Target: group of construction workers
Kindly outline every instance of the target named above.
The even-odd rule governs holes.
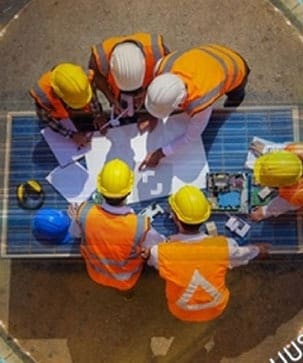
[[[167,118],[174,111],[185,112],[189,124],[184,134],[146,155],[138,170],[157,167],[161,159],[180,150],[196,138],[200,138],[209,121],[213,105],[221,96],[226,95],[225,107],[237,107],[245,97],[245,88],[250,70],[245,60],[237,53],[229,48],[214,44],[202,45],[182,52],[169,50],[160,35],[138,33],[133,35],[112,38],[92,47],[87,74],[80,66],[69,63],[59,64],[40,78],[37,84],[29,93],[34,98],[38,117],[54,131],[75,142],[79,148],[89,143],[93,130],[105,134],[109,126],[106,116],[97,96],[97,89],[105,95],[114,113],[126,121],[134,116],[140,132],[151,132],[157,125],[158,120]],[[234,239],[221,236],[211,237],[202,232],[201,226],[211,215],[210,203],[199,188],[186,184],[168,198],[172,217],[178,229],[178,233],[171,236],[162,236],[152,227],[148,217],[137,215],[127,204],[127,198],[134,186],[134,173],[124,161],[115,159],[106,163],[98,175],[97,189],[104,200],[99,204],[87,202],[79,206],[69,206],[69,212],[82,235],[81,253],[85,261],[88,274],[97,283],[124,291],[130,291],[139,279],[145,263],[156,268],[166,283],[166,295],[169,310],[176,318],[187,321],[208,321],[221,315],[229,301],[229,291],[224,281],[228,269],[245,264],[257,256],[265,256],[268,251],[268,245],[264,243],[239,246]],[[257,159],[254,171],[255,182],[279,189],[279,195],[269,205],[254,209],[251,213],[252,220],[257,221],[299,208],[303,205],[302,150],[301,144],[289,144],[285,150],[269,153]],[[70,130],[65,124],[66,118],[71,120],[76,128]]]

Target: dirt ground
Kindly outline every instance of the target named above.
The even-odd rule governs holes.
[[[232,298],[227,310],[221,318],[207,324],[195,324],[179,322],[167,312],[163,283],[153,269],[146,269],[137,287],[134,298],[127,301],[115,291],[98,286],[87,277],[83,263],[80,259],[0,261],[0,319],[6,324],[9,331],[39,363],[146,363],[151,362],[166,363],[251,363],[268,362],[288,343],[297,337],[303,325],[303,293],[301,287],[303,276],[303,262],[286,259],[258,262],[231,271],[228,278]],[[102,0],[98,1],[90,0],[32,0],[2,34],[0,63],[1,135],[1,149],[4,149],[5,131],[5,111],[34,110],[27,92],[41,74],[59,62],[68,61],[86,66],[91,46],[107,37],[141,31],[160,32],[171,49],[184,49],[191,46],[211,42],[228,45],[243,55],[252,69],[244,105],[303,104],[303,45],[300,34],[286,22],[282,15],[274,9],[270,2],[262,0],[206,0],[202,1],[160,0]],[[151,346],[152,337],[173,338],[164,356],[160,356]]]

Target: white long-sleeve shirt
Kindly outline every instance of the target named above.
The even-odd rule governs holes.
[[[289,211],[294,211],[299,209],[302,207],[294,205],[290,203],[283,198],[279,196],[278,196],[274,198],[266,205],[261,207],[262,209],[263,215],[267,218],[272,217],[270,216],[275,216],[275,217],[285,213]]]
[[[188,123],[188,126],[185,133],[183,135],[179,136],[173,140],[168,144],[162,147],[162,150],[165,156],[168,156],[173,154],[187,144],[191,144],[192,141],[200,137],[207,125],[212,111],[212,106],[209,107],[191,117]]]
[[[229,268],[231,269],[235,267],[247,264],[251,260],[255,258],[260,252],[259,247],[253,244],[245,246],[239,246],[235,240],[231,238],[227,238],[228,247],[229,253]],[[168,243],[171,241],[177,240],[182,241],[182,243],[190,242],[191,243],[200,241],[209,236],[202,232],[194,235],[178,233],[178,234],[170,236]],[[158,245],[154,245],[150,251],[150,256],[148,261],[148,265],[152,266],[158,269]]]

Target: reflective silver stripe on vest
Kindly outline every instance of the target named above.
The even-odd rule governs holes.
[[[96,256],[89,251],[86,252],[89,254],[90,259],[94,259],[101,263],[105,265],[110,265],[118,267],[123,267],[127,264],[130,259],[135,259],[139,257],[140,253],[137,252],[136,249],[140,242],[143,234],[144,232],[145,221],[145,217],[143,216],[137,216],[138,221],[137,222],[137,227],[134,239],[133,245],[132,245],[130,253],[124,261],[120,261],[104,258],[100,258]]]
[[[102,74],[106,77],[108,76],[109,68],[109,64],[104,50],[102,44],[98,44],[100,45],[96,45],[95,47],[98,55],[99,61],[101,64],[101,74]]]
[[[96,272],[111,278],[121,281],[125,281],[130,279],[131,277],[142,269],[142,266],[137,266],[137,268],[130,272],[114,273],[112,273],[102,268],[102,266],[98,265],[99,266],[94,265],[91,260],[86,260],[86,261]]]
[[[170,72],[173,64],[176,60],[178,58],[183,54],[180,52],[176,52],[168,56],[168,59],[160,72],[161,73],[163,73]],[[161,63],[159,67],[158,69],[162,68],[161,67]]]
[[[188,104],[187,108],[186,109],[187,112],[190,113],[195,110],[195,108],[200,106],[203,105],[208,102],[219,93],[221,92],[219,91],[223,88],[225,81],[222,81],[221,83],[205,95],[201,97],[196,99]]]
[[[87,202],[83,207],[81,210],[81,213],[79,217],[79,221],[81,226],[84,231],[85,229],[85,224],[87,216],[87,215],[89,211],[95,204],[92,202]]]
[[[189,103],[186,109],[187,112],[190,113],[194,111],[196,107],[198,107],[207,103],[215,97],[220,92],[223,87],[226,81],[222,81],[222,82],[209,92],[201,97]],[[171,55],[164,66],[163,67],[161,71],[161,73],[170,72],[174,62],[175,62],[177,58],[178,58],[183,54],[180,52],[176,52]],[[227,64],[216,54],[210,50],[203,48],[196,48],[208,54],[217,60],[221,65],[224,70],[225,74],[227,74],[228,70]],[[237,72],[239,71],[237,65],[236,66]],[[236,73],[235,72],[234,77],[236,77]],[[234,60],[232,60],[233,62],[234,64]]]
[[[183,310],[192,311],[196,311],[208,309],[213,308],[220,304],[223,298],[223,297],[220,291],[208,281],[205,277],[200,274],[198,270],[195,270],[190,281],[183,294],[179,298],[176,302],[177,306]],[[211,301],[204,303],[192,304],[188,304],[195,292],[198,288],[202,288],[206,293],[212,297]]]
[[[142,216],[137,216],[137,226],[135,235],[134,239],[134,243],[132,247],[132,250],[129,256],[129,258],[135,258],[139,255],[138,254],[136,251],[136,247],[140,244],[145,227],[145,223],[146,217]]]
[[[156,61],[162,57],[162,50],[161,45],[158,44],[158,35],[154,34],[152,34],[152,38],[151,42],[152,47],[153,55]]]
[[[239,68],[237,63],[233,57],[229,54],[223,50],[219,48],[215,45],[210,45],[209,47],[214,49],[222,53],[227,57],[229,58],[233,65],[234,72],[233,73],[232,84],[234,83],[239,73]]]
[[[47,108],[52,108],[52,105],[44,91],[37,85],[33,88],[33,90],[37,96],[40,100],[43,105]]]
[[[224,86],[225,82],[225,80],[218,85],[206,94],[201,97],[197,99],[196,99],[188,104],[186,111],[190,113],[194,111],[197,107],[201,106],[207,103],[211,100],[217,95],[221,93],[220,92]],[[203,48],[196,48],[201,51],[206,53],[217,60],[217,62],[221,65],[224,70],[224,71],[227,76],[228,70],[228,69],[227,65],[222,58],[221,58],[216,54],[210,50]]]
[[[87,261],[93,269],[97,272],[114,278],[121,281],[126,280],[136,273],[141,269],[141,265],[136,267],[133,271],[129,272],[121,273],[112,273],[106,270],[103,266],[109,265],[122,268],[128,264],[129,260],[138,258],[141,253],[136,251],[136,247],[140,244],[145,227],[145,216],[137,216],[137,226],[132,247],[129,256],[125,260],[121,261],[114,260],[105,258],[100,258],[93,254],[88,250],[87,246],[84,246],[85,250],[85,254],[89,257]],[[85,228],[85,222],[87,215],[89,211],[94,205],[92,202],[88,202],[83,208],[81,212],[80,219],[81,226]],[[84,245],[86,244],[84,239],[83,244]],[[93,262],[96,261],[97,265]]]

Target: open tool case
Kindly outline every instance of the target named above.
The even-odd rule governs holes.
[[[249,212],[249,179],[247,174],[242,172],[234,173],[221,172],[219,173],[208,173],[207,178],[207,191],[206,189],[207,196],[212,206],[212,210],[218,212],[228,212],[241,213],[245,214]]]

